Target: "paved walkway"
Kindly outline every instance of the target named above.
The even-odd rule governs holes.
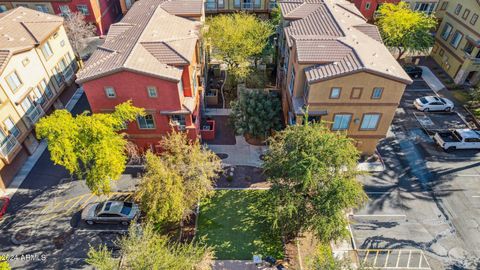
[[[206,108],[204,112],[204,115],[209,116],[226,116],[230,115],[231,111],[231,109],[212,108],[211,108]]]
[[[18,189],[30,172],[42,155],[47,148],[47,144],[45,140],[42,140],[36,150],[32,155],[28,157],[26,161],[6,190],[3,194],[5,196],[11,197],[16,193]],[[72,111],[74,107],[83,94],[83,89],[79,87],[65,107],[68,111]],[[0,189],[0,195],[2,195],[2,191]]]
[[[244,136],[236,136],[236,145],[208,145],[209,149],[218,154],[226,154],[229,156],[222,160],[224,164],[229,165],[240,165],[260,167],[262,163],[260,156],[267,150],[266,146],[258,146],[252,145],[246,142]]]
[[[428,85],[433,91],[437,92],[446,88],[445,86],[427,66],[420,66],[422,69],[422,78]]]

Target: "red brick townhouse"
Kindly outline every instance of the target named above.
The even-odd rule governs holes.
[[[102,35],[106,34],[111,24],[115,22],[122,14],[122,8],[119,0],[61,0],[57,1],[45,0],[0,0],[0,12],[21,6],[47,13],[61,15],[65,17],[74,12],[80,12],[84,14],[87,21],[93,23],[97,28],[97,34]]]
[[[400,2],[400,0],[350,0],[350,2],[353,2],[358,9],[368,21],[373,21],[375,12],[376,12],[381,4],[386,3],[392,3],[396,4]]]
[[[134,105],[145,108],[147,115],[143,117],[138,117],[136,122],[130,123],[125,131],[130,139],[142,149],[158,150],[158,143],[161,137],[173,129],[185,131],[189,138],[198,138],[200,129],[200,117],[199,112],[201,67],[199,34],[203,13],[203,2],[199,0],[174,0],[170,1],[154,0],[143,0],[135,3],[123,19],[119,22],[112,25],[103,45],[97,49],[86,63],[85,68],[77,74],[77,83],[82,84],[91,107],[94,113],[111,112],[116,105],[131,99]]]

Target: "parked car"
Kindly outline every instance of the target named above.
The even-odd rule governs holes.
[[[7,197],[0,197],[0,220],[6,212],[7,209],[9,204],[10,199]]]
[[[114,201],[107,201],[88,205],[82,210],[81,217],[87,224],[92,225],[95,223],[120,223],[123,225],[127,225],[140,214],[139,208],[136,204],[132,202]]]
[[[431,111],[451,111],[454,107],[454,103],[450,100],[448,99],[435,96],[424,96],[426,97],[416,98],[413,104],[418,110],[426,112]]]
[[[437,144],[441,146],[445,150],[450,151],[458,149],[480,149],[480,132],[476,130],[468,129],[458,129],[444,132],[439,132],[434,135],[434,139]]]
[[[420,78],[422,75],[423,71],[420,67],[411,65],[408,65],[403,67],[406,73],[412,78]]]

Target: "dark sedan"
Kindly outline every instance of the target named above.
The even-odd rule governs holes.
[[[407,74],[412,78],[420,78],[422,75],[423,71],[420,67],[416,66],[407,65],[409,66],[404,66],[404,69]]]

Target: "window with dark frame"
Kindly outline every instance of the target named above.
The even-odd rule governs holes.
[[[439,54],[440,56],[444,56],[444,50],[442,49],[440,49]]]
[[[471,25],[475,25],[475,24],[477,21],[479,16],[477,16],[479,15],[475,13],[474,15],[473,13],[471,20],[470,18],[470,23]]]
[[[155,125],[154,121],[153,116],[152,114],[147,114],[144,116],[137,116],[137,122],[140,129],[155,129]]]
[[[457,15],[459,15],[460,11],[461,13],[462,5],[461,4],[457,4],[456,9],[455,7],[454,13]]]
[[[339,99],[341,94],[341,88],[337,87],[333,87],[332,89],[331,87],[330,98],[331,99]]]
[[[460,43],[463,38],[463,34],[459,31],[457,30],[454,35],[450,42],[450,43],[454,48],[458,48],[458,47]]]
[[[383,88],[379,87],[375,87],[373,90],[371,98],[374,99],[380,99],[382,96],[383,92]]]
[[[470,10],[469,9],[465,9],[462,16],[462,19],[466,20],[468,17],[470,13]]]
[[[449,23],[446,23],[444,27],[443,28],[441,35],[441,36],[444,40],[448,40],[449,37],[453,28]]]
[[[476,46],[469,41],[468,40],[464,48],[464,52],[465,52],[470,55],[471,55],[475,47]]]
[[[356,87],[358,88],[352,88],[352,92],[350,98],[353,99],[360,99],[361,97],[361,93],[362,95],[363,88]]]
[[[440,9],[442,10],[446,10],[448,3],[447,1],[444,1],[442,4]]]

